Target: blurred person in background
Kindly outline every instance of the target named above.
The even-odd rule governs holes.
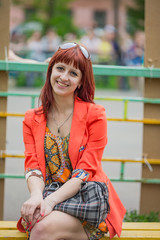
[[[110,25],[106,25],[104,29],[104,30],[106,34],[106,38],[110,43],[112,46],[113,51],[111,52],[113,52],[112,57],[113,55],[113,64],[117,65],[121,65],[121,49],[118,42],[116,38],[116,28],[114,26]]]
[[[34,31],[29,39],[28,38],[27,44],[27,48],[29,52],[28,54],[28,58],[29,58],[39,61],[44,61],[45,57],[45,53],[44,55],[43,51],[42,43],[41,39],[42,41],[42,36],[40,31],[35,31],[35,33]]]
[[[17,30],[16,30],[12,32],[11,31],[10,38],[10,49],[16,53],[18,55],[22,57],[25,57],[27,52],[26,39],[26,38],[25,34],[22,33]]]
[[[72,32],[68,32],[70,33],[65,34],[64,38],[64,42],[78,42],[76,34]]]
[[[103,33],[101,37],[101,41],[98,46],[98,64],[100,64],[107,65],[112,63],[113,59],[113,55],[114,53],[112,45],[110,41],[108,41],[108,39],[107,35],[105,31],[103,31]]]
[[[43,36],[41,40],[42,48],[43,53],[45,54],[45,58],[49,58],[50,57],[56,52],[58,48],[61,43],[62,40],[61,39],[57,34],[53,28],[49,28],[46,33],[47,34]]]
[[[41,62],[43,62],[45,59],[45,53],[43,52],[42,41],[41,42],[42,36],[41,31],[35,31],[35,33],[34,31],[29,39],[28,38],[27,45],[28,53],[27,58]],[[26,75],[26,85],[27,87],[31,87],[35,86],[37,79],[43,78],[41,76],[45,73],[31,72],[27,72]]]
[[[124,56],[124,62],[126,66],[142,66],[144,61],[144,50],[145,40],[145,36],[144,32],[140,31],[137,31],[134,35],[134,37],[132,43],[127,47],[129,48],[125,49]]]
[[[129,43],[127,48],[125,49],[124,50],[123,55],[123,59],[124,65],[128,66],[132,66],[139,67],[143,66],[144,61],[144,57],[145,39],[145,33],[142,31],[138,31],[134,34],[133,41]],[[143,79],[139,77],[130,77],[129,80],[131,88],[136,88],[140,90],[143,94]]]
[[[96,35],[93,28],[91,29],[89,29],[85,35],[80,39],[80,43],[87,48],[90,53],[91,57],[93,63],[96,63],[98,59],[99,47],[99,46],[101,42],[100,38]]]

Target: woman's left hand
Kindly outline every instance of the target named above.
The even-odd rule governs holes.
[[[38,221],[42,220],[45,216],[49,215],[53,210],[54,207],[57,203],[52,199],[50,195],[49,196],[45,198],[44,202],[45,212],[44,210],[44,215],[41,215],[38,220]]]

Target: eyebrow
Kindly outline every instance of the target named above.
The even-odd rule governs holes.
[[[74,67],[71,67],[72,72],[73,70],[79,72],[81,70]],[[58,64],[63,66],[70,65],[68,64],[67,64],[59,62],[60,63],[56,63],[58,66]]]

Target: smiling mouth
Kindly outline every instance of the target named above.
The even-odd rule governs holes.
[[[63,82],[56,81],[59,86],[62,87],[68,87],[70,85],[66,84],[62,83]]]

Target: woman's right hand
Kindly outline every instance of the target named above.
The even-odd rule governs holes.
[[[30,198],[25,202],[24,203],[22,206],[21,211],[21,215],[24,220],[31,225],[33,220],[34,214],[37,208],[38,209],[39,209],[41,215],[43,215],[45,210],[45,206],[43,198],[42,193],[35,193],[37,194],[32,194]]]

